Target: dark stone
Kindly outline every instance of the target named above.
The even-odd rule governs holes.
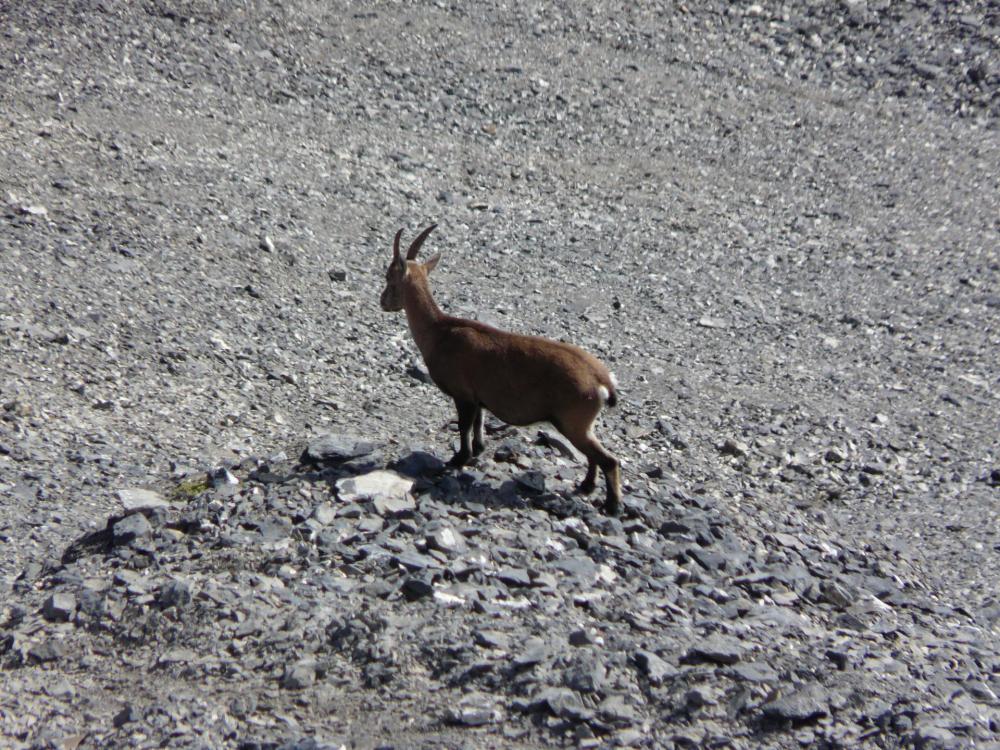
[[[142,712],[136,707],[129,703],[124,706],[113,718],[113,724],[115,728],[120,728],[129,723],[141,721],[143,718]]]
[[[434,590],[431,582],[427,577],[413,576],[405,580],[401,588],[402,592],[407,599],[413,601],[432,595]]]
[[[725,665],[735,664],[741,660],[743,653],[743,648],[736,639],[726,636],[716,634],[705,639],[700,643],[693,645],[682,658],[682,662],[689,663],[708,662]]]
[[[538,471],[527,471],[516,476],[515,479],[518,485],[531,492],[537,493],[541,493],[545,491],[545,475]]]
[[[152,527],[146,516],[140,513],[134,513],[116,522],[113,526],[113,543],[117,546],[128,545],[149,536],[152,532]]]

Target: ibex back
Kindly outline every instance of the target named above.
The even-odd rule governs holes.
[[[587,474],[577,491],[588,494],[595,488],[597,468],[602,469],[606,482],[605,513],[618,515],[621,503],[619,460],[602,446],[593,433],[593,423],[604,405],[615,406],[617,399],[615,378],[600,360],[577,346],[540,337],[514,334],[478,322],[446,315],[435,304],[427,278],[440,259],[439,253],[423,264],[415,260],[421,245],[436,225],[429,226],[414,240],[404,258],[400,252],[401,229],[396,235],[381,302],[383,311],[405,310],[411,332],[435,384],[456,403],[461,445],[448,464],[458,468],[483,451],[483,407],[508,424],[521,425],[549,421],[589,460]]]

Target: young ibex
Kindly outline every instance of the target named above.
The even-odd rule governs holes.
[[[596,357],[575,346],[539,337],[514,334],[478,322],[445,315],[435,303],[427,279],[441,257],[438,253],[423,264],[414,260],[422,244],[436,225],[429,226],[414,240],[404,258],[400,252],[401,229],[397,232],[380,302],[383,311],[405,310],[411,332],[435,384],[456,403],[461,446],[448,463],[458,468],[483,451],[483,407],[508,424],[521,425],[549,421],[589,460],[587,474],[577,491],[589,494],[594,488],[598,466],[603,471],[607,488],[605,513],[618,515],[621,502],[619,460],[602,446],[593,433],[593,423],[605,403],[613,407],[617,401],[615,378]]]

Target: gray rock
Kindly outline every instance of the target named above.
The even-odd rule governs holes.
[[[171,507],[164,497],[157,492],[146,489],[124,489],[118,491],[117,494],[126,515],[138,512],[147,512]]]
[[[316,683],[316,665],[315,661],[305,660],[287,666],[281,678],[281,684],[283,688],[291,690],[301,690],[310,687]]]
[[[312,509],[311,518],[321,525],[325,526],[333,522],[338,515],[336,509],[329,503],[324,502],[319,504]]]
[[[590,718],[594,713],[585,708],[579,695],[571,689],[556,687],[548,687],[539,692],[532,700],[530,706],[536,710],[547,709],[555,716],[572,721],[584,721]]]
[[[795,723],[803,723],[817,720],[829,715],[829,703],[830,697],[826,689],[814,683],[796,687],[777,698],[773,699],[762,705],[761,710],[762,714],[766,719],[774,721],[787,721]]]
[[[545,491],[546,478],[544,474],[538,471],[526,471],[515,476],[515,480],[518,485],[531,492],[537,493],[541,493]]]
[[[913,733],[913,747],[917,750],[949,750],[956,747],[956,735],[947,728],[937,724],[925,723],[917,726]]]
[[[213,488],[217,489],[229,487],[232,488],[238,485],[240,482],[239,478],[226,467],[219,467],[209,472],[208,477],[209,483]]]
[[[530,586],[532,582],[527,570],[523,568],[504,567],[497,571],[496,576],[498,579],[510,586]]]
[[[596,660],[588,659],[583,662],[567,669],[564,673],[564,682],[566,686],[579,693],[593,693],[603,690],[607,682],[607,670],[603,664]]]
[[[157,602],[161,608],[182,608],[191,602],[192,594],[190,585],[187,581],[181,580],[172,580],[164,585],[161,589],[157,599]]]
[[[522,651],[513,660],[514,665],[519,668],[523,668],[536,665],[546,660],[550,655],[550,650],[543,640],[539,638],[529,638],[524,644]]]
[[[560,434],[552,430],[542,429],[537,432],[537,441],[541,444],[549,447],[555,450],[565,458],[580,463],[585,463],[586,459],[567,439]]]
[[[825,580],[820,583],[820,590],[823,600],[841,609],[845,609],[851,606],[856,600],[856,595],[843,586],[834,581]]]
[[[305,454],[306,458],[314,462],[333,461],[344,461],[369,455],[375,450],[376,444],[354,436],[342,434],[330,433],[316,438],[309,442]]]
[[[476,693],[462,697],[457,706],[446,709],[444,718],[448,723],[471,727],[482,726],[499,722],[502,717],[502,713],[490,696]]]
[[[717,446],[720,453],[740,458],[746,456],[749,450],[748,445],[744,442],[731,438],[727,438]]]
[[[50,638],[32,646],[28,650],[28,655],[32,660],[43,663],[51,662],[59,660],[65,655],[67,648],[65,643],[61,640]]]
[[[115,545],[129,545],[136,541],[148,537],[152,532],[152,526],[145,516],[140,513],[135,513],[125,517],[114,524],[113,529],[113,541]]]
[[[440,567],[436,560],[426,555],[421,554],[411,550],[407,550],[398,554],[393,558],[396,563],[403,566],[411,571],[419,571],[428,568],[435,568]]]
[[[683,663],[708,662],[725,665],[730,665],[739,662],[742,658],[744,650],[739,641],[731,637],[717,634],[713,634],[700,642],[691,646],[682,658]]]
[[[636,723],[639,717],[635,709],[627,703],[625,696],[618,694],[613,694],[604,699],[596,708],[596,712],[602,719],[617,725],[627,725]]]
[[[733,665],[728,672],[734,676],[742,680],[750,682],[760,682],[764,683],[777,681],[779,677],[778,673],[768,664],[760,662],[747,662]]]
[[[485,648],[505,650],[509,648],[510,641],[508,634],[493,630],[477,630],[474,634],[474,640],[477,645]]]
[[[54,621],[67,621],[71,619],[75,613],[77,608],[77,600],[72,594],[60,592],[56,592],[47,598],[43,606],[43,615],[47,620]]]
[[[427,535],[426,542],[429,548],[439,550],[448,554],[460,554],[467,550],[467,545],[462,534],[456,531],[453,528],[445,526],[434,530]]]
[[[679,674],[679,670],[675,667],[662,659],[653,652],[644,650],[639,650],[635,652],[634,658],[636,663],[652,684],[657,685],[661,684],[665,680],[673,677]]]

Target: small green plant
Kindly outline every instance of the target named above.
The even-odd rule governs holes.
[[[187,502],[193,499],[210,488],[207,477],[203,477],[185,479],[178,483],[173,489],[171,493],[171,500],[178,502]]]

